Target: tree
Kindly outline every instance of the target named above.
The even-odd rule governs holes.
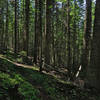
[[[1,19],[0,24],[0,48],[1,48],[0,50],[1,54],[4,48],[4,42],[3,44],[4,40],[4,7],[1,6],[0,9],[0,21]],[[2,5],[3,5],[3,4],[2,3]]]
[[[89,59],[90,45],[91,36],[92,22],[92,12],[91,14],[92,10],[92,1],[90,0],[86,0],[86,15],[85,28],[84,42],[84,43],[83,47],[84,45],[83,49],[82,62],[82,71],[85,73],[83,73],[86,78],[85,72],[86,74],[86,70],[89,64]]]
[[[50,51],[51,47],[51,41],[52,33],[51,35],[52,30],[51,32],[52,24],[51,20],[53,18],[51,17],[53,5],[52,4],[53,1],[51,0],[46,0],[46,27],[45,25],[46,30],[45,28],[46,32],[45,35],[46,33],[45,44],[45,62],[46,64],[50,64],[50,62],[51,58],[50,60],[51,57],[50,53],[51,55],[51,49]]]
[[[9,5],[8,4],[8,0],[6,1],[7,5],[6,8],[7,6],[6,11],[6,31],[5,44],[5,48],[7,52],[8,46],[8,37],[9,39],[8,35],[8,31],[9,21],[8,17],[9,18],[8,14],[9,14],[8,10],[9,11],[8,7]]]
[[[66,20],[67,24],[67,28],[68,40],[68,48],[67,46],[68,50],[68,65],[69,73],[69,77],[71,77],[71,45],[70,41],[71,37],[70,26],[70,0],[67,0],[67,22]]]
[[[43,64],[42,57],[42,9],[43,1],[39,0],[39,23],[40,21],[39,25],[39,29],[40,41],[40,73],[42,70],[42,62]]]
[[[87,75],[89,83],[100,91],[100,1],[98,0],[96,0],[95,16],[94,25],[93,39],[92,44],[91,56],[90,61],[90,65],[88,69]]]
[[[15,55],[18,51],[18,39],[17,28],[18,24],[17,26],[17,0],[15,0],[15,36],[14,34],[15,38],[15,47],[14,49]]]
[[[34,62],[36,65],[39,59],[39,47],[40,43],[39,45],[40,41],[40,37],[39,39],[40,35],[40,31],[41,33],[40,28],[40,17],[42,16],[39,16],[41,12],[38,10],[42,10],[40,9],[39,8],[39,0],[35,0],[35,34],[34,47]]]
[[[25,22],[26,28],[25,26],[26,30],[26,45],[27,57],[29,54],[29,14],[30,16],[29,12],[30,0],[25,0],[25,12],[26,18],[25,16],[26,21],[25,19],[26,24]]]

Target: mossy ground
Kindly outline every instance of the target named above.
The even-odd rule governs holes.
[[[6,59],[0,58],[0,100],[100,100],[97,94],[88,90],[84,90],[77,87],[70,83],[66,82],[62,82],[54,77],[43,73],[38,72],[40,71],[35,70],[35,67],[32,68],[34,69],[30,69],[19,66],[16,65]],[[14,92],[10,93],[12,89],[12,91]],[[16,87],[17,85],[17,89]]]

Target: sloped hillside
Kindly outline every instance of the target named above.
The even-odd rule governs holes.
[[[77,87],[70,83],[66,82],[62,82],[54,77],[43,73],[41,73],[36,70],[25,68],[21,66],[18,66],[14,64],[6,59],[2,58],[0,58],[0,100],[100,100],[99,97],[99,95],[95,92],[97,91],[91,91],[91,89],[81,89],[78,87]]]

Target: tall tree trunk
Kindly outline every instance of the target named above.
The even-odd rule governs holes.
[[[90,84],[95,87],[100,91],[100,1],[98,0],[96,0],[96,4],[95,15],[94,28],[93,37],[92,46],[91,57],[90,61],[91,59],[90,63],[90,66],[89,66],[87,74],[89,81]]]
[[[26,17],[25,20],[26,24],[25,22],[26,28],[25,26],[26,30],[26,45],[27,57],[29,54],[29,14],[30,16],[29,12],[30,8],[29,10],[30,2],[30,0],[25,0],[25,11],[26,15],[25,13]]]
[[[27,51],[26,46],[26,31],[25,27],[27,26],[25,26],[26,22],[25,19],[27,19],[23,16],[26,16],[25,9],[25,1],[27,0],[23,0],[23,6],[22,4],[23,8],[22,14],[23,12],[22,17],[23,29],[23,35],[22,33],[23,43],[23,50],[26,51]]]
[[[72,69],[73,73],[73,79],[75,76],[76,71],[77,73],[77,63],[76,65],[77,61],[77,50],[76,52],[77,46],[76,42],[77,40],[77,21],[76,16],[77,18],[77,11],[76,13],[77,7],[76,9],[77,3],[77,2],[78,1],[74,0],[74,14],[73,18],[74,16],[73,27],[73,69],[72,67],[73,71]]]
[[[56,29],[55,34],[57,35],[59,31],[59,14],[58,5],[56,3],[56,17],[55,15],[56,19],[56,26],[55,24],[56,28],[55,26]],[[54,55],[55,59],[56,65],[59,66],[59,62],[60,64],[59,59],[59,51],[57,47],[58,47],[58,41],[56,39],[55,43],[55,47],[56,45],[55,50],[55,57]]]
[[[6,14],[6,30],[5,43],[5,48],[7,52],[8,46],[8,0],[6,2],[7,4],[7,6],[6,11],[7,9]]]
[[[68,65],[67,63],[69,72],[69,77],[71,77],[71,45],[70,41],[71,37],[70,32],[70,0],[67,0],[67,28],[68,40]]]
[[[45,63],[50,64],[50,60],[51,56],[50,53],[51,55],[51,38],[52,34],[51,31],[52,33],[51,28],[52,27],[51,16],[52,10],[51,10],[53,6],[52,4],[52,0],[46,0],[46,34],[45,47]]]
[[[15,0],[15,48],[14,49],[15,55],[18,51],[18,39],[17,36],[18,38],[17,29],[17,0]]]
[[[38,29],[40,24],[38,23],[39,19],[39,8],[38,10],[39,6],[39,0],[35,0],[35,35],[34,48],[34,63],[37,64],[38,57],[39,53],[39,29]]]
[[[3,41],[4,29],[4,16],[3,11],[4,13],[4,8],[2,7],[0,11],[0,21],[1,19],[0,24],[0,50],[1,54],[4,48]]]
[[[82,62],[82,73],[83,71],[82,75],[83,73],[85,78],[86,77],[86,73],[85,75],[86,71],[86,70],[89,64],[89,59],[90,45],[91,34],[92,20],[92,14],[91,13],[92,9],[91,5],[92,7],[92,0],[86,0],[86,17],[85,30],[84,40],[83,47],[84,45],[83,49]]]
[[[39,0],[39,22],[40,20],[39,26],[40,38],[40,73],[42,70],[42,62],[43,64],[42,57],[42,9],[43,1],[41,0]]]

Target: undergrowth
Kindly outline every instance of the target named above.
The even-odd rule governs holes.
[[[20,67],[22,66],[17,66],[5,59],[0,58],[0,100],[100,100],[98,94],[95,93],[90,90],[83,90],[78,87],[77,87],[72,84],[67,82],[65,83],[59,80],[52,76],[42,73],[41,73],[36,70],[26,68]],[[10,92],[13,91],[12,93]]]

